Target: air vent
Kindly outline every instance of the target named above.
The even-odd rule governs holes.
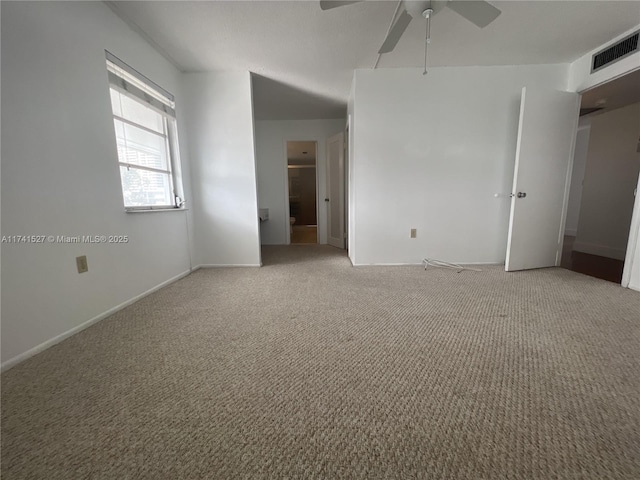
[[[591,73],[593,73],[637,51],[638,51],[640,31],[638,31],[623,39],[617,43],[593,55]]]

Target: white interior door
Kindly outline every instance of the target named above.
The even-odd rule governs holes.
[[[344,135],[342,132],[329,138],[327,142],[327,180],[326,185],[327,197],[324,199],[327,204],[328,243],[338,248],[344,249],[344,162]]]
[[[579,114],[580,98],[578,94],[558,91],[523,88],[522,93],[509,227],[505,270],[510,271],[548,267],[559,265],[571,167]]]

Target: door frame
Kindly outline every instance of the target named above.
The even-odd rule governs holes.
[[[621,286],[625,288],[628,288],[631,281],[631,272],[634,261],[640,261],[640,259],[636,260],[638,253],[637,248],[639,232],[640,232],[640,173],[637,182],[633,211],[626,251]]]
[[[349,138],[351,126],[351,115],[347,115],[344,132],[343,147],[344,152],[343,165],[344,195],[343,205],[344,211],[344,233],[345,249],[349,256],[350,246],[350,221],[349,202],[351,185],[349,171],[350,173],[350,140]]]
[[[581,126],[578,123],[578,127],[576,133],[576,139],[574,143],[573,157],[571,161],[571,168],[570,175],[568,179],[569,183],[569,190],[567,200],[567,205],[565,211],[565,221],[563,234],[562,239],[564,244],[564,237],[566,234],[567,229],[566,220],[568,217],[569,201],[571,198],[571,184],[574,179],[574,169],[576,166],[575,162],[575,158],[577,142],[577,138],[581,132],[590,131],[590,124],[585,125]],[[584,180],[584,171],[581,181],[582,183]],[[582,188],[580,192],[580,198],[582,195]],[[585,167],[586,165],[586,158],[585,160]]]
[[[288,154],[288,142],[315,142],[315,162],[316,206],[316,245],[320,243],[319,204],[319,170],[318,166],[319,158],[319,140],[317,136],[309,135],[310,136],[306,136],[285,137],[283,142],[284,158],[285,210],[285,233],[286,245],[291,245],[291,226],[289,221],[290,215],[289,189]]]
[[[638,232],[640,229],[640,175],[639,175],[634,202],[632,217],[624,262],[622,280],[620,284],[623,288],[628,288],[630,283],[632,266],[638,253],[636,247],[638,239]],[[564,235],[566,228],[566,221],[568,210],[568,203],[573,172],[576,139],[577,140],[578,129],[576,129],[573,141],[572,155],[570,161],[565,188],[565,200],[562,213],[562,227],[559,240],[559,251],[556,262],[556,268],[560,265],[564,242]],[[616,80],[621,77],[634,72],[639,68],[635,68],[616,76],[577,92],[581,99],[584,93]],[[636,261],[640,261],[639,257]]]
[[[562,254],[564,246],[564,235],[566,228],[566,224],[569,204],[569,200],[571,185],[571,181],[573,173],[575,155],[575,151],[579,127],[580,109],[582,98],[582,92],[577,92],[579,97],[578,102],[578,109],[577,116],[573,130],[573,137],[569,161],[566,174],[563,204],[561,215],[560,227],[558,241],[558,249],[556,253],[556,259],[555,266],[559,267],[561,263]]]

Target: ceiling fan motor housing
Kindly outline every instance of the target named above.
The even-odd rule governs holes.
[[[447,2],[441,1],[426,1],[404,0],[404,6],[405,10],[414,18],[428,18],[425,12],[429,12],[429,15],[432,16],[445,6]]]

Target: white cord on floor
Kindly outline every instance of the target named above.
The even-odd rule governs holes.
[[[445,268],[458,270],[457,274],[465,270],[480,272],[481,270],[473,268],[467,267],[462,266],[458,264],[446,262],[441,260],[425,258],[422,262],[423,262],[425,266],[425,270],[430,266],[440,268]]]

